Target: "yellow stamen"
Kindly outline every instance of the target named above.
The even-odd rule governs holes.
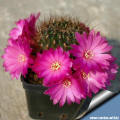
[[[84,79],[88,79],[89,75],[90,74],[87,74],[83,71],[81,71],[81,77]]]
[[[59,62],[55,62],[51,65],[51,69],[55,71],[60,69],[61,65]]]
[[[67,79],[63,81],[63,85],[66,89],[67,88],[71,86],[71,81],[68,79]]]
[[[26,60],[26,56],[22,54],[21,54],[19,55],[18,56],[18,62],[25,62]]]
[[[94,56],[92,52],[93,51],[88,50],[84,52],[84,55],[85,59],[90,59]]]

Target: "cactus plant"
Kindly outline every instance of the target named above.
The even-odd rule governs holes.
[[[81,109],[76,104],[80,104],[83,99],[87,100],[87,96],[91,97],[93,93],[97,93],[100,89],[104,88],[105,89],[107,84],[108,86],[111,80],[115,79],[118,67],[115,63],[115,59],[110,52],[112,47],[107,41],[105,37],[101,36],[100,32],[95,32],[94,29],[92,30],[87,26],[83,23],[76,19],[73,19],[69,17],[51,17],[45,21],[36,23],[40,15],[39,13],[36,15],[32,14],[29,18],[20,20],[16,23],[17,27],[12,29],[9,34],[8,45],[5,49],[5,53],[2,57],[4,61],[3,65],[6,71],[9,71],[12,77],[18,79],[20,75],[23,82],[23,87],[25,88],[30,114],[34,118],[42,118],[43,111],[45,114],[45,118],[48,120],[48,118],[57,120],[59,116],[64,113],[62,112],[66,112],[69,117],[72,111],[72,117],[74,113],[74,108],[78,109],[76,113]],[[47,114],[47,108],[51,110],[53,113],[48,115]],[[50,96],[50,99],[54,101],[52,105],[48,96]],[[59,106],[64,108],[59,109],[57,102]],[[69,106],[65,103],[71,104],[73,105]],[[56,115],[52,114],[56,112],[57,111]],[[16,54],[16,56],[13,55]]]

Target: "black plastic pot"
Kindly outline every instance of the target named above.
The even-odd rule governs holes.
[[[25,89],[25,92],[27,101],[28,109],[30,117],[34,119],[45,120],[76,120],[76,117],[79,115],[84,113],[87,109],[90,103],[91,99],[87,98],[86,100],[82,100],[80,106],[79,104],[75,104],[75,103],[71,105],[69,105],[65,104],[63,107],[59,107],[58,103],[57,105],[53,105],[52,101],[51,101],[49,96],[43,94],[43,92],[44,92],[46,88],[40,85],[35,85],[27,83],[23,77],[21,77],[24,89]]]

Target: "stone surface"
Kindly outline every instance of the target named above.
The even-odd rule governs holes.
[[[114,47],[112,51],[113,55],[118,58],[117,62],[120,66],[120,14],[119,12],[120,0],[58,0],[60,1],[54,0],[0,0],[0,56],[3,54],[3,50],[6,46],[9,32],[12,27],[15,26],[14,22],[21,18],[22,18],[26,17],[30,15],[30,13],[37,13],[39,10],[41,13],[40,21],[41,20],[47,19],[50,15],[67,15],[78,18],[82,21],[89,25],[90,27],[95,29],[101,31],[103,35],[107,36],[108,39],[111,45],[115,46]],[[1,120],[30,120],[32,119],[28,116],[26,102],[24,91],[21,84],[20,80],[11,80],[9,73],[5,73],[3,68],[2,67],[2,61],[0,57],[0,119]],[[111,90],[117,91],[120,87],[120,83],[119,79],[117,79],[116,80],[112,82],[112,86],[108,88]],[[119,74],[118,77],[119,78]]]

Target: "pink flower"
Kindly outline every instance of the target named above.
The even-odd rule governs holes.
[[[111,63],[110,68],[109,66],[109,70],[107,70],[108,75],[107,84],[108,85],[110,85],[110,83],[111,85],[110,80],[114,80],[118,71],[116,70],[119,68],[117,64]]]
[[[92,71],[88,73],[86,70],[87,69],[81,69],[77,70],[75,74],[76,78],[77,79],[78,79],[80,83],[83,87],[82,88],[84,92],[85,90],[85,93],[87,89],[87,95],[91,97],[92,95],[92,93],[97,93],[99,90],[103,88],[104,90],[106,87],[106,83],[108,79],[108,75],[107,72],[92,72]]]
[[[45,94],[50,96],[50,99],[52,99],[54,104],[57,104],[59,101],[59,105],[62,106],[64,105],[67,100],[68,105],[69,104],[72,104],[70,103],[75,102],[79,104],[82,97],[83,99],[84,97],[84,96],[81,91],[80,87],[76,79],[74,79],[71,75],[67,75],[69,76],[66,76],[57,83],[52,86],[48,88],[49,89],[45,91]]]
[[[17,27],[12,29],[10,32],[10,34],[9,34],[12,39],[14,40],[18,39],[18,37],[22,35],[23,29],[25,24],[25,20],[20,20],[16,22]]]
[[[16,22],[17,27],[16,27],[11,30],[9,35],[10,35],[9,43],[13,43],[10,41],[18,40],[18,37],[23,37],[24,39],[24,37],[28,40],[26,41],[32,42],[31,39],[32,39],[34,35],[36,30],[35,31],[35,26],[36,22],[40,15],[40,13],[36,14],[38,15],[30,14],[32,15],[28,18],[24,19],[22,19]]]
[[[29,65],[32,61],[29,57],[30,57],[31,49],[28,45],[29,44],[23,43],[22,43],[20,39],[19,42],[15,42],[11,44],[13,44],[12,46],[10,45],[7,46],[7,48],[5,48],[5,52],[3,56],[1,57],[5,60],[4,61],[3,65],[6,71],[9,71],[12,77],[13,78],[14,78],[18,79],[20,75],[21,74],[25,76],[27,72]]]
[[[105,38],[101,36],[99,32],[95,33],[93,29],[89,34],[88,37],[86,33],[85,33],[81,35],[80,34],[76,32],[75,34],[76,38],[79,43],[79,45],[72,45],[72,49],[73,48],[71,51],[72,55],[76,57],[75,61],[73,62],[79,64],[76,66],[80,65],[82,68],[86,67],[88,71],[93,70],[93,71],[98,70],[100,70],[105,68],[109,69],[108,68],[110,64],[109,60],[113,59],[111,55],[106,52],[109,52],[112,48],[108,43]]]
[[[36,58],[35,63],[32,68],[33,68],[33,71],[37,73],[40,78],[44,78],[44,85],[46,85],[51,84],[48,82],[54,82],[58,80],[63,78],[70,70],[71,66],[72,68],[72,63],[69,57],[69,53],[64,51],[63,50],[62,48],[58,48],[55,50],[51,48],[51,49],[45,51],[40,55],[38,52],[37,59]]]

